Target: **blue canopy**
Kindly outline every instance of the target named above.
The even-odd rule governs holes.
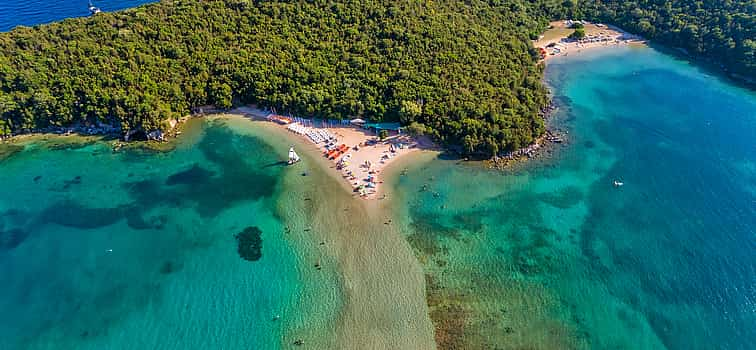
[[[366,123],[363,127],[379,130],[383,130],[398,131],[402,128],[401,127],[400,123]]]

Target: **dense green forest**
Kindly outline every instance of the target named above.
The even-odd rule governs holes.
[[[613,23],[704,56],[717,58],[742,76],[754,77],[754,1],[712,1],[482,0],[452,1],[350,0],[338,3],[330,1],[169,0],[117,13],[106,13],[31,28],[21,27],[0,36],[0,134],[48,127],[99,122],[119,126],[122,131],[162,129],[168,120],[187,115],[194,107],[208,105],[256,104],[301,116],[321,118],[366,117],[377,121],[396,120],[447,145],[453,145],[467,153],[495,154],[526,146],[545,131],[539,114],[548,102],[547,90],[541,84],[543,66],[537,63],[537,54],[529,41],[545,28],[549,18],[585,18]]]
[[[542,67],[537,65],[529,37],[543,29],[547,21],[538,22],[520,1],[506,1],[498,5],[482,1],[374,1],[352,0],[341,3],[326,1],[164,1],[119,13],[109,13],[30,28],[20,28],[0,35],[0,106],[4,122],[13,130],[99,121],[118,124],[125,130],[140,128],[149,130],[162,127],[166,119],[187,115],[192,107],[212,104],[222,107],[250,103],[275,107],[280,112],[320,118],[366,117],[376,120],[398,120],[447,144],[460,145],[467,152],[477,151],[487,154],[518,148],[532,142],[545,129],[537,113],[548,103],[547,92],[540,82]]]

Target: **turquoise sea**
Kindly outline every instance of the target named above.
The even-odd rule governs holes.
[[[296,211],[281,213],[279,207],[285,168],[280,162],[287,149],[270,145],[246,129],[235,128],[220,121],[196,121],[174,151],[165,153],[136,149],[113,152],[110,143],[57,138],[26,143],[25,149],[0,163],[3,193],[0,197],[0,308],[0,349],[277,349],[302,336],[301,328],[327,335],[317,325],[331,324],[340,301],[335,276],[323,271],[315,284],[311,280],[311,261],[306,261],[315,244],[303,237],[295,241],[286,226],[294,224]],[[240,256],[235,235],[252,226],[261,239],[261,256]]]
[[[28,139],[22,151],[0,161],[0,349],[287,349],[295,338],[307,338],[306,348],[338,348],[334,340],[342,324],[360,325],[355,342],[393,328],[412,329],[413,324],[397,324],[392,315],[407,313],[408,298],[402,276],[415,273],[408,261],[389,258],[403,246],[380,236],[383,227],[404,233],[424,269],[429,309],[440,348],[563,349],[755,349],[756,341],[756,96],[686,63],[648,48],[621,48],[553,60],[546,72],[560,108],[550,124],[568,133],[567,144],[556,149],[552,156],[509,171],[495,171],[444,157],[411,164],[390,195],[396,221],[374,216],[368,228],[362,207],[335,192],[342,187],[323,180],[316,164],[306,158],[295,172],[279,164],[289,145],[244,121],[194,120],[172,152],[159,152],[135,148],[113,152],[111,143],[70,138]],[[246,231],[260,251],[240,255],[236,234]],[[350,308],[363,314],[340,317],[351,296]],[[376,267],[393,271],[391,277],[375,276]],[[375,309],[366,290],[387,307]],[[391,339],[384,348],[411,343]],[[372,328],[359,320],[378,320]],[[359,300],[356,289],[369,297]],[[333,240],[320,242],[327,232]],[[347,262],[329,261],[335,255]]]
[[[406,232],[428,274],[429,304],[439,340],[448,348],[497,348],[688,349],[755,349],[756,341],[756,94],[733,86],[693,66],[649,48],[623,48],[556,59],[548,64],[547,76],[560,109],[550,124],[568,133],[568,143],[548,159],[542,159],[515,171],[492,171],[441,158],[409,168],[399,182],[406,218]],[[615,188],[614,180],[625,183]]]

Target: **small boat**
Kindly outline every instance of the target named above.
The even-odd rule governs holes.
[[[101,12],[101,9],[97,7],[94,6],[90,0],[88,4],[88,8],[89,10],[91,15],[93,15],[97,14]]]
[[[300,161],[301,160],[297,153],[295,151],[293,147],[291,147],[288,154],[288,165],[291,165],[296,163]]]
[[[615,187],[620,187],[624,185],[624,183],[620,181],[616,180],[615,181],[614,179],[613,184]]]

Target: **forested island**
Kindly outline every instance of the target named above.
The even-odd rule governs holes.
[[[250,103],[301,116],[339,119],[357,116],[377,121],[399,121],[413,132],[426,134],[465,153],[493,155],[527,146],[545,132],[542,112],[549,102],[548,93],[542,82],[543,66],[531,41],[545,29],[550,19],[577,18],[606,21],[725,64],[733,72],[748,78],[754,78],[754,2],[741,0],[710,4],[692,1],[571,1],[537,0],[416,2],[412,1],[346,2],[252,1],[231,0],[217,1],[165,1],[128,10],[33,27],[21,27],[0,35],[0,135],[74,124],[106,124],[121,131],[161,129],[200,106],[211,105],[223,108]]]

